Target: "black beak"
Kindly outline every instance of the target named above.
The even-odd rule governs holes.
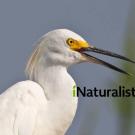
[[[93,52],[109,56],[121,59],[132,63],[135,63],[135,61],[131,60],[128,58],[124,56],[111,52],[106,50],[100,49],[93,47],[87,47],[89,48],[84,48],[80,50],[80,51],[85,58],[90,62],[102,65],[112,69],[119,72],[129,75],[132,75],[123,70],[111,64],[97,58],[86,53],[84,52]]]

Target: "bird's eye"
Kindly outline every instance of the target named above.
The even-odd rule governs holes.
[[[74,44],[74,40],[72,38],[68,38],[70,39],[67,39],[67,44],[71,46],[72,45]]]

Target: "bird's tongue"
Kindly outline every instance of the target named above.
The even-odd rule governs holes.
[[[132,63],[135,63],[135,61],[132,60],[126,57],[115,53],[110,51],[101,49],[94,47],[87,47],[89,48],[84,48],[82,51],[94,52],[97,53],[109,56],[121,59]]]
[[[135,64],[135,61],[131,60],[128,58],[124,56],[114,53],[113,52],[101,49],[91,46],[92,47],[83,48],[78,51],[86,58],[88,62],[90,62],[106,66],[107,67],[117,71],[125,74],[130,75],[130,74],[123,70],[111,64],[106,62],[91,55],[86,53],[87,52],[94,52],[96,53],[105,55],[121,59]]]

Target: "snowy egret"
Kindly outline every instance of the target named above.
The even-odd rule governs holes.
[[[71,124],[76,112],[77,104],[77,97],[72,97],[72,89],[75,83],[71,76],[67,73],[67,68],[73,64],[84,62],[88,62],[100,64],[125,74],[129,74],[127,72],[120,69],[91,55],[87,54],[87,51],[92,52],[98,53],[115,57],[128,61],[135,63],[135,62],[123,56],[104,50],[99,49],[94,47],[87,42],[79,35],[69,30],[65,29],[58,29],[50,32],[44,35],[39,41],[29,60],[26,68],[26,72],[30,80],[23,81],[16,84],[12,86],[0,95],[0,135],[64,135],[67,130]]]

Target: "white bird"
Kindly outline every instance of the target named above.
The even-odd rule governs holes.
[[[127,58],[104,50],[98,49],[88,44],[82,37],[75,33],[69,30],[65,29],[58,29],[50,32],[44,35],[39,41],[27,64],[26,70],[29,80],[23,81],[16,84],[12,86],[0,95],[0,135],[64,135],[71,124],[76,112],[77,104],[77,97],[72,97],[72,89],[75,84],[75,82],[72,77],[68,74],[67,69],[69,67],[73,64],[84,62],[91,62],[104,65],[108,67],[123,73],[128,74],[128,73],[112,65],[94,57],[85,53],[85,51],[91,51],[103,54],[108,55],[122,59],[133,62]]]

